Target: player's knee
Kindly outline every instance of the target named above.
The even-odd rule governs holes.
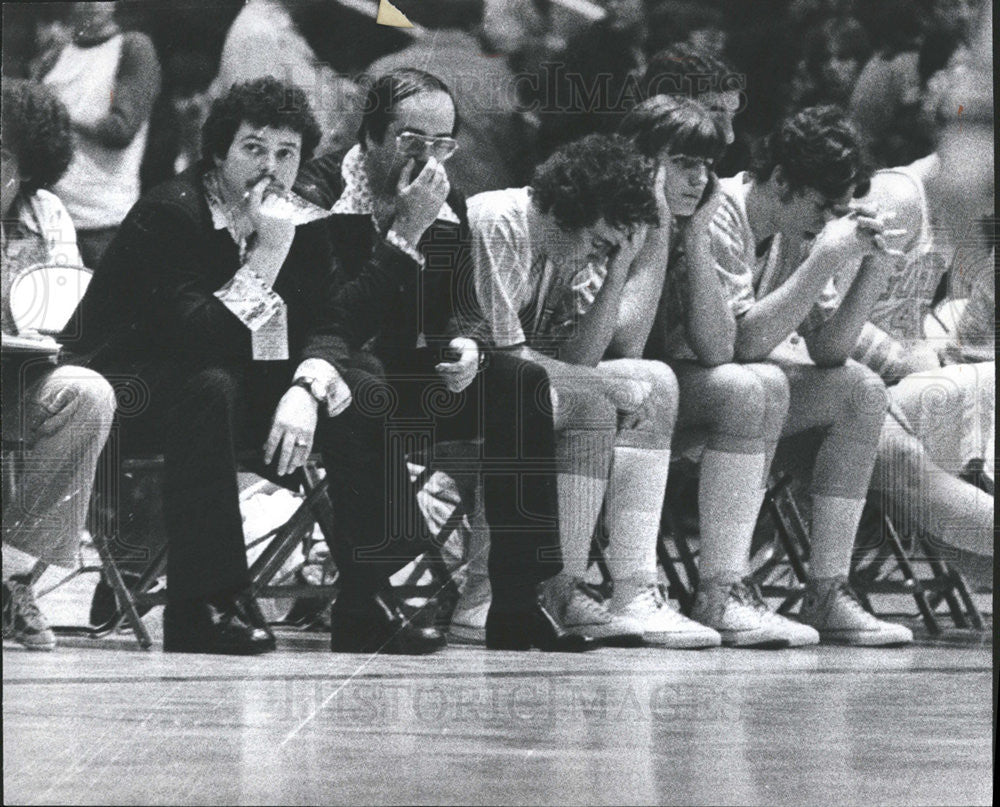
[[[67,365],[59,368],[53,373],[52,382],[57,382],[62,388],[78,398],[77,417],[93,424],[110,424],[113,418],[116,406],[115,391],[107,380],[100,374],[87,368]]]
[[[552,398],[556,416],[557,428],[571,430],[577,429],[614,431],[617,423],[617,410],[615,404],[599,390],[583,385],[574,385],[570,387],[562,385],[552,388]]]
[[[790,386],[787,375],[778,365],[761,363],[748,366],[761,384],[764,392],[764,419],[763,430],[765,438],[776,440],[780,435],[788,413],[790,401]]]
[[[717,426],[727,433],[758,437],[762,436],[767,406],[767,399],[764,384],[750,369],[738,364],[731,363],[713,367],[711,371],[714,384],[721,393],[719,411],[713,413]]]
[[[858,435],[863,431],[869,432],[875,440],[881,432],[888,406],[888,395],[886,387],[880,376],[868,368],[855,362],[850,362],[842,368],[843,376],[842,388],[844,397],[843,404],[844,416],[851,421]]]
[[[649,388],[644,406],[647,416],[661,428],[672,432],[677,415],[679,396],[679,386],[676,376],[671,368],[659,361],[648,361],[645,368],[648,375]]]

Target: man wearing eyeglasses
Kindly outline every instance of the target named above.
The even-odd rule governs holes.
[[[548,379],[542,367],[509,356],[491,357],[489,363],[467,327],[464,303],[473,299],[465,201],[450,185],[444,164],[455,153],[458,122],[452,93],[440,79],[420,70],[398,69],[379,77],[369,90],[357,144],[345,153],[320,157],[302,168],[296,190],[332,212],[327,230],[344,275],[345,291],[327,330],[351,351],[351,359],[338,368],[352,391],[358,424],[340,462],[328,469],[339,524],[354,556],[337,560],[353,565],[352,580],[382,580],[423,551],[431,540],[417,507],[405,457],[446,440],[479,438],[485,509],[491,532],[489,563],[492,598],[484,639],[497,649],[583,650],[592,644],[587,637],[567,636],[537,603],[534,587],[561,569],[551,413],[546,410]],[[370,652],[380,618],[364,597],[345,590],[331,613],[333,650]],[[391,591],[382,586],[382,601],[391,603]]]

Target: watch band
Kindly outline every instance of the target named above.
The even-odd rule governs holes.
[[[302,376],[293,379],[292,386],[298,386],[304,389],[319,403],[326,403],[326,393],[319,393],[316,388],[320,383],[318,379],[312,377]]]

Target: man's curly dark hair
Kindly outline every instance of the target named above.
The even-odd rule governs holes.
[[[602,218],[613,227],[632,228],[643,223],[658,223],[653,188],[655,164],[641,155],[631,143],[621,137],[592,134],[561,147],[535,170],[531,183],[533,200],[542,213],[552,213],[557,224],[566,232],[574,232],[592,225]]]
[[[304,91],[293,85],[267,76],[248,82],[234,84],[226,94],[214,101],[202,130],[202,158],[208,162],[215,157],[224,159],[241,124],[245,122],[257,127],[283,128],[302,134],[301,158],[304,162],[311,157],[321,137],[321,132]]]
[[[791,191],[798,192],[806,188],[813,188],[829,199],[841,198],[854,185],[856,194],[868,184],[869,172],[863,162],[858,132],[841,109],[835,106],[817,106],[804,109],[788,117],[759,143],[749,170],[758,181],[765,182],[771,177],[776,167],[780,166]]]
[[[43,85],[34,81],[5,79],[2,83],[2,119],[0,123],[0,134],[4,148],[16,155],[21,179],[21,193],[28,197],[40,188],[49,188],[61,178],[71,162],[73,151],[69,115],[63,103]]]

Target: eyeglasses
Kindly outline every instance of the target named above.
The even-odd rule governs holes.
[[[432,137],[409,132],[404,132],[396,137],[397,150],[404,156],[421,158],[427,156],[432,156],[439,162],[443,162],[450,158],[458,148],[459,144],[456,140],[450,137]]]

